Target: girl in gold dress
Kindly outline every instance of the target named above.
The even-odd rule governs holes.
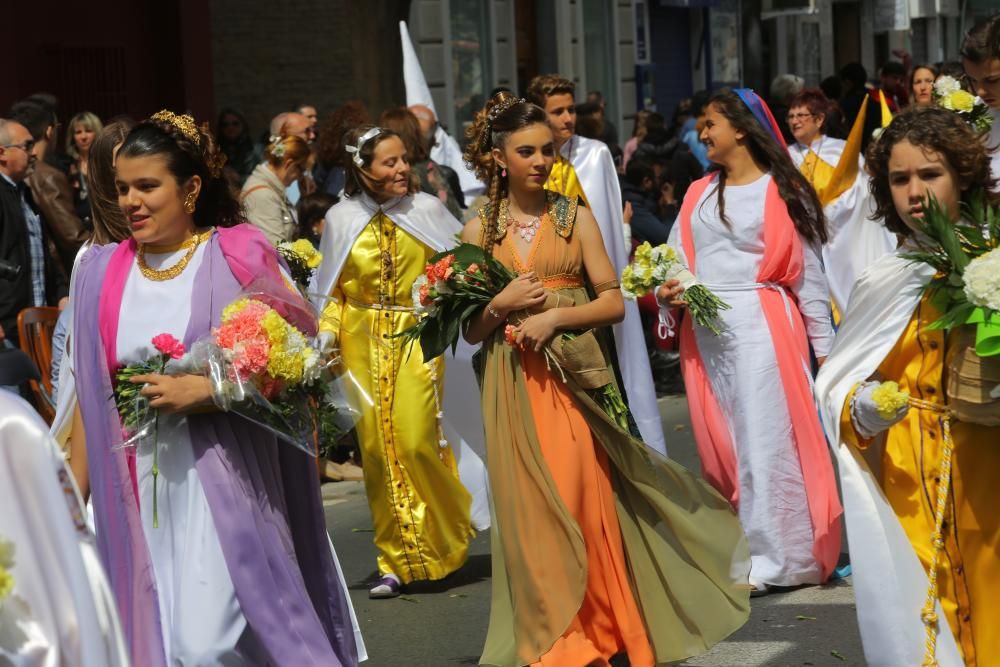
[[[372,598],[398,597],[402,583],[443,578],[464,564],[472,531],[470,523],[471,496],[458,478],[455,458],[438,422],[443,391],[444,362],[440,357],[425,365],[419,346],[408,351],[401,339],[393,336],[416,323],[410,289],[431,255],[452,245],[461,227],[437,198],[410,190],[410,170],[403,144],[394,132],[369,126],[353,130],[345,140],[348,152],[346,198],[328,211],[321,244],[323,262],[317,273],[317,293],[330,297],[322,299],[321,336],[336,343],[345,365],[374,404],[364,411],[357,428],[362,453],[365,484],[373,520],[380,579],[369,593]]]
[[[623,299],[593,214],[575,201],[544,189],[554,158],[553,138],[544,110],[501,92],[481,111],[469,132],[471,143],[465,157],[489,185],[490,203],[464,228],[463,240],[477,244],[520,275],[469,322],[465,337],[472,344],[482,343],[481,388],[493,514],[493,588],[490,625],[481,664],[507,666],[531,664],[575,667],[606,664],[615,655],[626,654],[634,667],[664,664],[700,653],[738,628],[749,614],[748,551],[736,516],[722,496],[681,467],[659,456],[612,421],[573,376],[549,367],[542,349],[559,336],[564,348],[591,345],[585,363],[588,370],[607,369],[607,356],[588,331],[623,319]],[[570,341],[563,332],[579,334]]]

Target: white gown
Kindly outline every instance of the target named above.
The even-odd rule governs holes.
[[[822,257],[832,300],[841,314],[846,313],[851,292],[857,279],[866,268],[896,248],[897,238],[879,222],[869,219],[875,209],[875,202],[869,191],[869,178],[864,169],[864,159],[859,157],[859,171],[852,186],[823,208],[828,224],[829,239],[822,249]],[[811,148],[818,157],[832,167],[837,166],[846,144],[843,140],[822,136],[813,142]],[[789,146],[789,153],[798,169],[801,165],[810,149],[798,143]]]
[[[725,208],[731,230],[719,219],[715,186],[709,186],[692,212],[692,232],[696,255],[696,277],[732,307],[721,314],[726,330],[718,337],[700,326],[694,329],[698,348],[714,393],[729,424],[737,461],[739,482],[739,515],[751,548],[751,583],[784,586],[820,583],[823,574],[812,553],[814,539],[803,476],[793,438],[792,426],[773,344],[755,285],[763,253],[764,200],[771,177],[767,175],[750,184],[724,188]],[[797,299],[816,355],[825,357],[832,345],[828,291],[819,253],[804,240],[804,272],[792,291]],[[669,244],[682,254],[679,223],[672,230]]]

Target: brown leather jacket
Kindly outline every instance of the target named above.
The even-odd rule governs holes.
[[[49,238],[54,242],[62,268],[66,276],[70,275],[77,251],[90,238],[91,233],[75,213],[73,194],[66,176],[63,172],[43,161],[38,161],[33,172],[26,180],[34,203],[45,223]]]

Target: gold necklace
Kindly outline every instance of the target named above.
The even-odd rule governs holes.
[[[193,236],[173,249],[167,249],[168,253],[188,247],[187,253],[176,263],[167,269],[154,269],[147,264],[145,260],[147,249],[145,245],[140,245],[137,255],[137,265],[143,276],[152,281],[167,281],[177,277],[182,273],[193,257],[199,245],[210,238],[214,230],[210,229],[205,232]]]

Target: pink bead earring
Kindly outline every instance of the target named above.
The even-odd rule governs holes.
[[[504,179],[507,175],[506,169],[504,168],[502,168],[501,173],[501,177],[504,177]]]

